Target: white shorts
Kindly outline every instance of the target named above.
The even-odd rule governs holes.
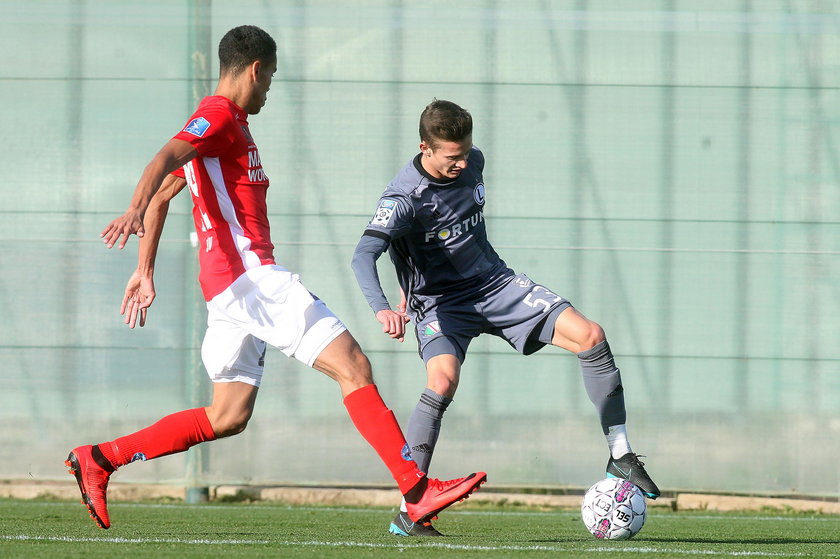
[[[213,382],[243,382],[258,387],[262,378],[266,343],[271,345],[311,367],[318,356],[329,343],[347,329],[322,301],[310,293],[300,282],[298,276],[278,266],[269,265],[249,270],[224,291],[207,303],[208,315],[208,326],[202,346],[202,358],[208,374]]]

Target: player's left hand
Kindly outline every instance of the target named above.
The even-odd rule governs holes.
[[[155,290],[152,278],[135,271],[128,281],[120,309],[120,314],[124,316],[124,323],[133,329],[136,325],[139,317],[139,326],[144,327],[146,320],[147,310],[151,305],[155,297]]]
[[[411,320],[403,313],[393,311],[389,309],[377,311],[375,316],[379,322],[383,325],[382,330],[392,338],[400,342],[404,342],[405,330],[405,324]]]
[[[122,239],[119,244],[120,249],[124,248],[131,234],[135,234],[139,237],[144,237],[143,216],[139,211],[129,209],[121,216],[113,220],[99,235],[108,248],[112,248],[122,235]]]

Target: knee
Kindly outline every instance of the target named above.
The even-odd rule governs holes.
[[[372,368],[369,359],[357,344],[349,353],[345,366],[339,370],[339,375],[343,380],[356,383],[365,383],[369,384],[373,382],[372,373]]]
[[[372,380],[372,369],[371,364],[368,358],[358,346],[357,346],[350,356],[351,360],[351,366],[355,374],[364,377],[369,380]]]
[[[460,377],[458,368],[450,369],[451,368],[433,366],[427,369],[427,388],[438,394],[448,398],[453,398],[458,387]]]
[[[250,412],[236,412],[227,411],[220,414],[214,414],[208,411],[208,418],[218,439],[233,436],[243,432],[246,428],[250,419]]]
[[[442,376],[437,377],[430,377],[428,380],[427,388],[440,395],[449,398],[453,398],[458,386],[458,380]]]
[[[579,352],[586,351],[605,341],[606,337],[604,330],[598,323],[589,320],[587,326],[584,330],[583,335],[579,343],[580,348]]]
[[[426,364],[427,374],[427,388],[442,396],[449,398],[453,398],[458,386],[460,375],[460,361],[455,355],[447,354],[443,354],[432,357]]]

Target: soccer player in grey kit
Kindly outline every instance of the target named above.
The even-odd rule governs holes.
[[[468,111],[449,101],[435,100],[424,109],[420,119],[420,153],[403,167],[381,195],[376,213],[364,231],[353,256],[352,266],[362,291],[386,334],[402,342],[407,321],[413,320],[421,356],[426,366],[428,382],[406,428],[406,437],[419,468],[427,473],[439,433],[442,417],[453,398],[470,341],[484,332],[499,336],[526,356],[549,344],[574,352],[580,361],[585,389],[597,410],[610,452],[606,470],[607,476],[625,478],[638,485],[649,498],[655,499],[661,493],[630,446],[625,426],[626,414],[620,374],[601,326],[585,317],[564,298],[508,267],[488,242],[484,218],[485,188],[482,174],[485,161],[482,152],[472,144],[472,117]],[[375,261],[388,249],[403,297],[394,311],[381,288]],[[402,509],[390,524],[390,532],[404,536],[437,536],[441,534],[428,522],[413,524]]]

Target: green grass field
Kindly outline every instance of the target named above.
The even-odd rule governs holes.
[[[113,527],[106,531],[95,527],[81,504],[68,502],[0,500],[0,558],[88,558],[133,557],[165,558],[222,557],[229,559],[242,557],[419,558],[450,557],[498,558],[635,556],[663,558],[706,557],[840,557],[840,517],[773,512],[729,514],[674,512],[658,508],[651,509],[645,528],[632,540],[621,542],[598,541],[587,533],[576,510],[551,511],[461,506],[444,514],[436,525],[448,537],[422,540],[401,538],[386,533],[393,511],[369,508],[292,507],[273,504],[195,504],[113,503],[110,508]]]

